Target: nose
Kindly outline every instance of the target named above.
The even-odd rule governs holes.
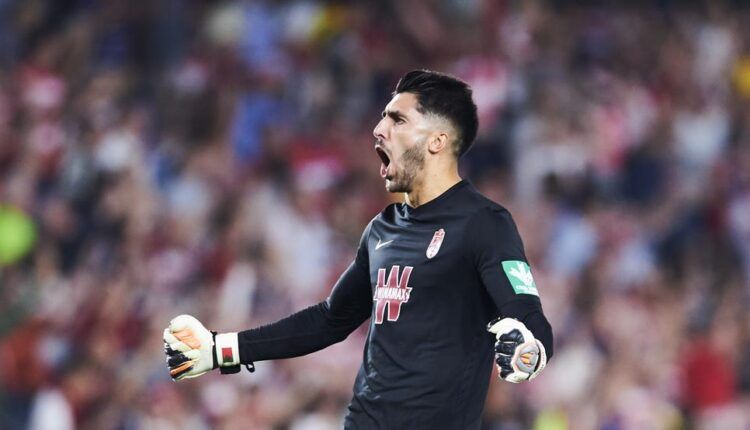
[[[378,122],[378,123],[373,130],[373,135],[376,139],[381,140],[385,140],[386,136],[385,135],[386,131],[385,122],[385,117]]]

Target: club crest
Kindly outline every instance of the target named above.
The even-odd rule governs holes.
[[[445,235],[445,231],[441,228],[435,232],[431,241],[426,251],[426,256],[430,259],[434,257],[438,252],[442,244]]]

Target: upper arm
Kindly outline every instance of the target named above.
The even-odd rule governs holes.
[[[365,229],[361,238],[355,259],[342,274],[335,284],[325,302],[329,319],[350,321],[358,326],[370,316],[372,307],[372,293],[370,281],[369,256],[367,246],[371,223]]]
[[[524,250],[523,244],[514,222],[510,214],[507,210],[496,208],[485,208],[475,215],[469,225],[469,237],[472,239],[467,242],[471,247],[469,251],[484,287],[493,300],[498,310],[502,309],[506,303],[516,300],[527,300],[539,302],[538,292]]]

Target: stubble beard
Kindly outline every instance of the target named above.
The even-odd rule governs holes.
[[[418,174],[424,169],[425,159],[423,148],[426,141],[422,141],[405,150],[399,160],[399,164],[401,168],[396,170],[394,177],[386,182],[386,188],[388,192],[395,193],[408,193],[413,190],[415,181]]]

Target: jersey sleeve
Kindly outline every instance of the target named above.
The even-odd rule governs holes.
[[[553,336],[552,329],[543,312],[537,288],[530,267],[526,258],[522,241],[510,213],[506,210],[498,208],[488,208],[477,214],[470,224],[470,240],[471,254],[484,286],[497,307],[498,316],[514,318],[524,323],[536,338],[541,341],[545,348],[548,361],[553,356]]]
[[[484,208],[472,218],[469,227],[469,239],[470,254],[483,284],[499,311],[509,302],[517,300],[523,300],[539,302],[539,295],[524,250],[523,244],[514,222],[509,212],[500,208]]]
[[[311,353],[343,340],[371,315],[372,297],[369,275],[369,260],[367,246],[370,228],[369,224],[362,236],[355,259],[343,273],[333,287],[327,299],[273,323],[238,333],[238,339],[241,363],[246,364],[256,361],[295,357]]]

